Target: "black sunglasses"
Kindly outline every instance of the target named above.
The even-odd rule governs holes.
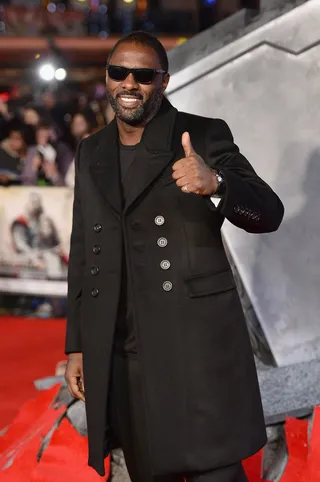
[[[132,69],[121,66],[107,64],[106,67],[110,78],[115,81],[119,82],[123,81],[128,77],[131,72],[134,77],[136,82],[140,84],[151,84],[157,74],[161,74],[163,75],[168,73],[164,70],[160,70],[148,68],[132,68]]]

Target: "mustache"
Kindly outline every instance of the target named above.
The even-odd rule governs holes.
[[[125,91],[125,90],[117,94],[116,98],[120,98],[118,97],[122,96],[134,97],[140,100],[143,100],[143,96],[140,94],[136,92],[130,91]]]

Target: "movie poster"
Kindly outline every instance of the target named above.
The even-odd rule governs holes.
[[[0,277],[2,281],[0,288],[3,292],[6,278],[10,283],[11,291],[14,286],[13,280],[17,280],[16,292],[21,292],[21,280],[28,281],[39,288],[39,295],[42,291],[43,283],[50,281],[51,291],[55,291],[53,281],[66,283],[72,218],[73,190],[68,188],[42,187],[11,187],[9,188],[0,188]],[[36,287],[33,291],[37,291]]]

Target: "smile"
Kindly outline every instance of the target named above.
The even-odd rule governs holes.
[[[126,96],[120,96],[119,99],[122,105],[126,107],[134,107],[138,105],[141,101],[141,100],[136,97],[130,96],[132,97]]]

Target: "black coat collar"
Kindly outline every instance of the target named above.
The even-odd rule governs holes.
[[[91,167],[91,173],[100,192],[117,216],[127,211],[139,197],[161,173],[173,159],[174,155],[172,143],[177,111],[168,101],[164,98],[159,112],[146,127],[141,141],[138,147],[135,161],[131,166],[126,176],[125,191],[126,202],[123,210],[120,180],[119,151],[119,139],[117,125],[115,119],[99,133],[100,137],[97,148],[94,152]]]

